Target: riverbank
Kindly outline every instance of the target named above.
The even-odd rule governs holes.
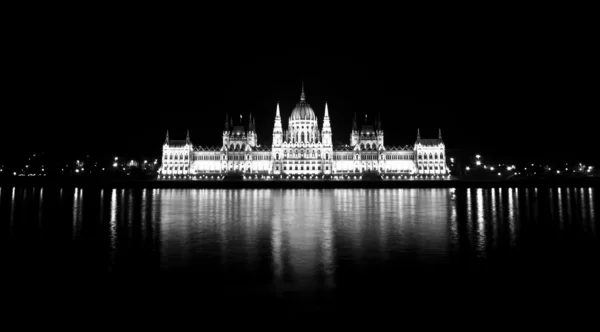
[[[370,181],[352,180],[354,181],[332,180],[321,181],[313,180],[308,181],[294,180],[277,180],[255,181],[251,180],[233,181],[187,180],[129,180],[125,179],[113,180],[83,179],[84,178],[61,179],[30,178],[21,177],[0,180],[0,186],[7,187],[15,186],[20,187],[89,187],[112,188],[188,188],[241,189],[246,188],[251,189],[272,188],[276,189],[309,188],[322,189],[329,188],[494,188],[498,187],[507,188],[560,187],[600,187],[600,179],[596,178],[544,179],[496,180],[427,180],[423,181],[411,180],[390,180]]]

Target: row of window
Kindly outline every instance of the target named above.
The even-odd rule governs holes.
[[[419,170],[441,170],[444,168],[441,166],[419,166]]]
[[[420,154],[418,155],[418,159],[443,159],[444,158],[443,153],[441,153],[438,155],[437,153],[430,153],[429,155],[425,154]],[[439,155],[439,158],[438,157]]]
[[[164,160],[186,160],[188,159],[188,155],[180,154],[168,154],[163,157]]]

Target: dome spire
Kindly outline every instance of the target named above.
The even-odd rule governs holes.
[[[304,89],[304,82],[302,82],[302,87],[301,96],[300,100],[303,101],[307,100],[306,99]]]
[[[169,133],[167,129],[165,143],[167,146],[169,143]]]
[[[189,129],[187,129],[186,141],[186,145],[187,144],[191,145],[191,141],[189,131]]]

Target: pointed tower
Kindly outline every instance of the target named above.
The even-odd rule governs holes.
[[[229,141],[231,126],[231,119],[229,118],[227,113],[226,112],[225,127],[224,125],[223,136],[223,146],[227,146],[229,145]]]
[[[249,119],[249,127],[247,139],[247,144],[251,147],[256,147],[257,143],[257,137],[255,127],[255,121],[250,112]]]
[[[421,139],[420,133],[420,129],[418,127],[417,134],[417,141],[418,143]]]
[[[384,133],[381,121],[381,117],[379,113],[378,116],[376,120],[376,133],[378,144],[378,146],[384,146]]]
[[[190,137],[189,129],[187,130],[186,139],[186,144],[191,146],[192,144]]]
[[[439,141],[442,142],[442,135],[441,128],[439,128]]]
[[[280,108],[279,102],[277,102],[276,113],[275,121],[274,125],[273,134],[273,146],[280,146],[283,142],[283,133],[281,121]]]
[[[328,147],[333,145],[332,144],[332,134],[328,109],[328,105],[326,101],[325,108],[325,110],[323,124],[322,135],[322,141],[323,145]]]
[[[300,99],[302,103],[303,102],[306,100],[304,89],[304,82],[302,82],[302,88],[301,95]]]
[[[356,113],[354,114],[352,130],[351,135],[350,144],[352,147],[356,146],[359,142],[359,134],[357,122]]]
[[[169,143],[169,133],[167,129],[166,135],[165,142],[164,140],[164,145],[167,145],[168,147]]]

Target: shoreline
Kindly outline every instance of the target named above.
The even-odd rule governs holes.
[[[194,189],[294,189],[310,188],[315,189],[344,188],[474,188],[511,188],[556,187],[600,187],[600,178],[545,179],[499,180],[383,180],[376,181],[358,180],[349,181],[343,180],[328,180],[324,181],[312,180],[275,180],[257,181],[253,180],[233,181],[191,180],[138,180],[124,179],[120,180],[82,179],[63,179],[13,178],[0,180],[0,187],[60,187],[64,188],[75,187],[120,188],[181,189],[189,188]]]

